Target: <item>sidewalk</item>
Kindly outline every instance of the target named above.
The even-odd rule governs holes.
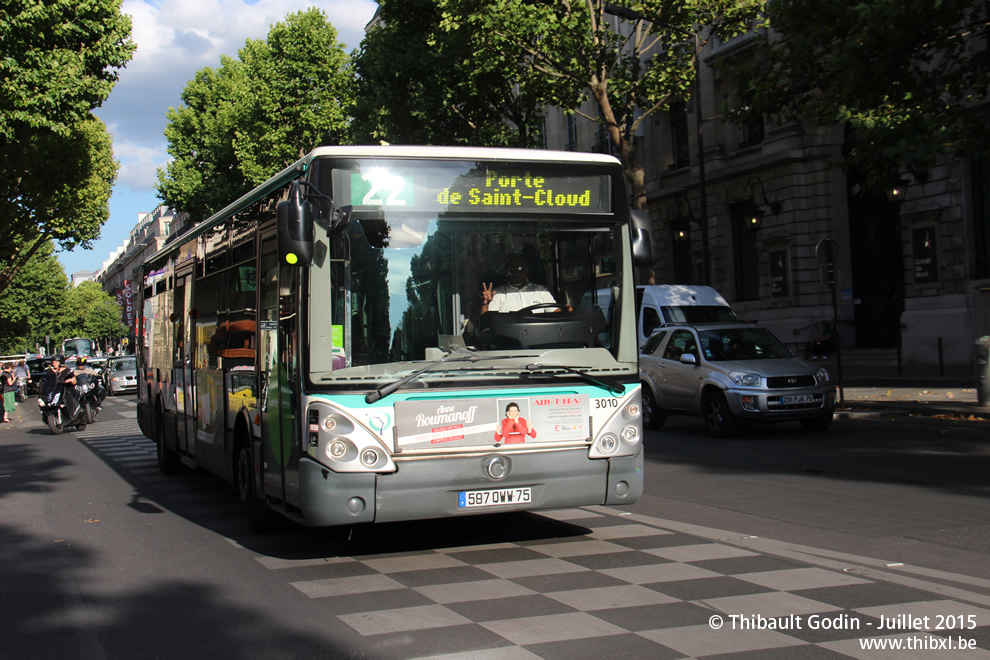
[[[841,354],[843,402],[847,411],[894,411],[925,415],[941,414],[969,418],[990,420],[990,404],[979,405],[978,399],[976,366],[972,365],[946,365],[940,370],[938,365],[901,364],[898,369],[896,349],[844,349]],[[834,379],[838,379],[838,364],[833,354],[828,360],[823,362]]]

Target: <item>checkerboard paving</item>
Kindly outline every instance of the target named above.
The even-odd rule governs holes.
[[[775,658],[857,658],[928,657],[990,658],[990,608],[944,598],[930,591],[891,584],[768,554],[592,510],[576,509],[545,513],[589,530],[581,536],[347,558],[326,561],[257,559],[273,570],[306,570],[308,578],[290,583],[309,598],[318,599],[340,620],[364,638],[372,655],[377,648],[384,656],[455,659],[572,658],[683,658],[688,657]],[[881,618],[905,613],[918,616],[974,614],[977,627],[969,630],[877,631]],[[914,647],[932,649],[945,642],[924,640],[961,637],[975,640],[977,648],[957,651],[862,649],[861,638],[913,640]],[[776,620],[783,630],[733,627],[732,614]],[[812,615],[838,623],[839,629],[810,629],[806,621]],[[800,614],[802,626],[786,630],[785,623]],[[711,620],[721,616],[722,628],[713,629]],[[319,565],[318,578],[310,572]]]
[[[379,539],[340,556],[289,558],[300,537],[271,541],[281,547],[266,553],[261,542],[252,544],[257,560],[362,638],[368,657],[473,660],[640,658],[824,659],[829,658],[990,658],[990,586],[973,581],[973,592],[919,579],[886,580],[878,571],[843,572],[833,561],[788,546],[776,554],[764,544],[749,544],[670,521],[630,516],[617,509],[593,507],[540,513],[540,521],[568,526],[568,534],[522,534],[527,540],[437,548],[427,539],[387,554],[379,551],[390,544]],[[156,484],[173,504],[219,532],[228,527],[243,535],[242,514],[225,489],[211,491],[208,483],[159,476],[153,444],[139,432],[131,410],[105,417],[77,437],[142,480]],[[880,622],[905,614],[917,617],[955,616],[976,622],[973,628],[942,630],[877,630]],[[857,620],[860,627],[809,628],[807,620],[812,617],[843,621]],[[776,621],[778,628],[733,626],[733,615]],[[901,649],[864,648],[863,639],[902,643]],[[974,640],[975,648],[964,650],[938,648],[959,639]],[[720,617],[721,628],[713,628],[711,617]],[[801,616],[804,626],[785,625]]]

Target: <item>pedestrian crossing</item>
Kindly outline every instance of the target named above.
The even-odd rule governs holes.
[[[252,537],[234,494],[220,482],[189,475],[166,477],[158,474],[154,445],[139,432],[130,403],[74,436],[138,479],[156,487],[169,507],[221,534],[355,636],[369,657],[457,660],[535,658],[860,658],[929,657],[910,649],[941,649],[937,657],[990,658],[990,582],[944,574],[939,582],[906,577],[909,567],[866,568],[867,560],[653,518],[611,507],[588,507],[531,514],[503,514],[444,521],[422,521],[340,530],[290,530],[277,537]],[[903,614],[919,617],[953,616],[952,626],[884,629],[883,623]],[[904,651],[864,647],[864,640],[899,642]],[[975,646],[962,650],[953,645],[969,639]]]

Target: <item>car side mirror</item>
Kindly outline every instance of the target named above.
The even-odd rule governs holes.
[[[692,353],[685,353],[680,356],[680,361],[682,364],[697,365],[697,360],[696,356]]]

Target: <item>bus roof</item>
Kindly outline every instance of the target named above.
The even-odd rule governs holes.
[[[304,173],[314,159],[322,157],[351,158],[409,158],[414,159],[519,161],[581,163],[595,163],[609,165],[620,165],[619,160],[609,154],[581,152],[515,148],[456,146],[349,145],[348,145],[318,147],[272,177],[197,225],[190,231],[180,236],[147,259],[145,265],[158,261],[163,256],[178,250],[179,246],[204,234],[228,217]]]

